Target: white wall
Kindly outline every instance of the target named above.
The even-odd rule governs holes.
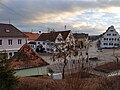
[[[36,45],[37,47],[40,43],[42,45],[46,52],[47,52],[47,49],[50,48],[50,45],[47,44],[51,42],[45,41],[36,41]]]
[[[101,39],[101,46],[100,44],[101,48],[106,48],[119,47],[116,45],[115,47],[115,44],[120,44],[120,37],[118,33],[114,28],[115,27],[111,27],[103,36]],[[109,45],[111,43],[114,45]],[[105,45],[106,42],[107,45]],[[111,31],[112,30],[114,31]],[[116,34],[116,35],[115,36],[115,34]],[[116,39],[116,40],[115,41],[115,39]],[[118,39],[119,39],[119,40],[118,41]]]
[[[69,42],[72,46],[73,44],[75,48],[75,39],[72,33],[73,32],[70,32],[66,39],[66,42]],[[69,38],[70,37],[72,38]]]
[[[0,38],[1,41],[2,39],[2,45],[0,45],[0,51],[4,53],[4,52],[8,53],[8,59],[10,57],[9,54],[10,53],[12,53],[12,57],[13,56],[15,51],[16,53],[26,42],[26,38]],[[13,40],[12,41],[12,45],[9,45],[8,42],[9,39]],[[22,43],[20,44],[18,44],[18,39],[21,39],[22,41]]]
[[[2,45],[0,45],[0,51],[7,50],[9,50],[20,49],[22,45],[23,46],[26,42],[26,38],[0,38],[1,41],[2,39]],[[12,39],[12,45],[8,45],[8,39]],[[22,40],[22,44],[18,44],[18,39],[21,39]]]
[[[63,43],[64,41],[62,36],[59,32],[59,34],[56,39],[55,42],[56,43]],[[60,39],[62,40],[57,40]]]

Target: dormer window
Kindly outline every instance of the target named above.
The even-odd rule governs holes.
[[[11,31],[8,29],[6,29],[5,32],[9,33]]]

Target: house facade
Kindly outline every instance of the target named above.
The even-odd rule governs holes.
[[[23,32],[27,37],[28,35],[28,38],[27,43],[31,46],[34,51],[36,47],[36,42],[35,41],[39,36],[41,34],[37,33],[27,32]]]
[[[105,33],[102,34],[100,38],[100,47],[103,48],[114,48],[115,46],[115,48],[119,47],[120,43],[120,35],[119,34],[114,27],[115,26],[112,26],[108,27],[108,28]]]
[[[74,33],[73,36],[74,34],[75,42],[75,46],[78,48],[86,48],[89,42],[88,37],[89,37],[88,34],[82,33]]]
[[[15,54],[26,42],[27,40],[27,36],[24,34],[19,30],[17,28],[10,24],[0,24],[0,52],[3,53],[7,53],[8,58],[9,58]]]
[[[50,53],[54,51],[55,53],[56,51],[56,47],[55,46],[59,47],[60,45],[64,43],[68,43],[72,45],[76,44],[75,43],[75,41],[72,33],[69,29],[68,31],[56,31],[52,32],[54,31],[47,33],[42,33],[36,41],[37,45],[37,46],[41,44],[45,51]]]

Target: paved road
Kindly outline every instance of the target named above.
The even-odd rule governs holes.
[[[83,65],[84,63],[84,66],[95,67],[102,64],[113,61],[116,61],[116,59],[113,54],[117,55],[118,56],[120,55],[120,51],[119,49],[115,50],[111,49],[103,49],[102,51],[98,51],[97,48],[97,44],[96,46],[97,41],[93,41],[95,42],[91,42],[88,50],[82,50],[83,51],[79,50],[79,55],[76,57],[72,56],[71,58],[68,58],[68,63],[66,67],[70,69],[79,67]],[[49,67],[54,71],[57,72],[62,71],[63,64],[63,60],[61,59],[60,58],[58,62],[58,60],[54,62],[53,61],[51,53],[50,55],[46,55],[46,54],[44,55],[40,55],[41,57],[49,63],[50,63]],[[90,57],[98,57],[99,60],[97,61],[90,61],[86,63],[86,60],[84,60],[86,59],[82,60],[83,56],[85,59],[87,57],[86,54],[87,51],[88,51],[89,58]],[[82,51],[83,55],[82,57],[80,54]]]

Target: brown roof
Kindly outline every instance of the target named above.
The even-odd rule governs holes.
[[[78,39],[79,38],[88,38],[88,34],[82,33],[74,33],[73,36]]]
[[[53,43],[56,39],[59,33],[61,33],[62,36],[64,40],[66,39],[70,32],[70,30],[66,31],[56,31],[48,33],[42,33],[38,38],[36,41],[48,41],[46,40],[53,41]]]
[[[11,66],[15,69],[19,69],[32,67],[36,67],[45,66],[49,64],[41,58],[37,53],[33,51],[31,47],[27,44],[26,44],[24,45],[20,48],[20,49],[17,54],[16,54],[10,59],[11,63]]]
[[[67,37],[71,31],[72,30],[69,30],[65,31],[57,31],[62,34],[64,40],[66,40]]]
[[[28,35],[28,40],[36,40],[39,36],[39,34],[37,33],[27,32],[23,32],[27,37]]]
[[[11,24],[1,24],[0,22],[0,37],[27,37],[27,36],[14,26]]]
[[[59,33],[55,32],[52,32],[48,33],[42,33],[38,38],[36,41],[47,41],[48,40],[54,42],[56,39]]]

